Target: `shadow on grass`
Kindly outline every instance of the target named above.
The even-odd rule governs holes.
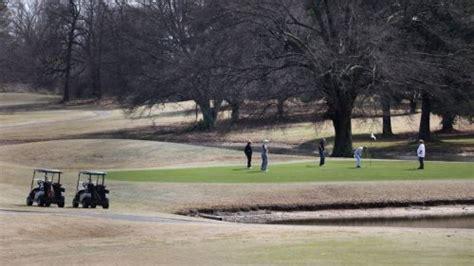
[[[417,134],[413,133],[408,133],[406,134],[401,134],[388,137],[380,137],[374,142],[370,139],[369,134],[359,134],[353,135],[353,142],[361,144],[368,145],[371,157],[395,159],[406,156],[415,156],[418,145]],[[468,157],[459,156],[466,150],[474,150],[474,132],[469,131],[467,132],[456,132],[448,134],[439,134],[433,133],[433,140],[426,143],[428,151],[433,158],[437,158],[439,160],[464,160],[470,161]],[[294,148],[294,149],[302,151],[316,150],[319,139],[312,139],[314,140],[307,141]],[[330,146],[334,141],[334,137],[325,138]],[[458,140],[458,142],[451,141],[453,140]]]
[[[250,169],[246,168],[236,168],[232,169],[232,171],[247,171]]]
[[[404,169],[404,171],[415,172],[422,172],[424,171],[417,168],[410,168],[408,169]]]

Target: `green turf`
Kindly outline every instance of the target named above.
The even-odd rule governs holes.
[[[366,160],[361,169],[355,169],[353,161],[345,160],[343,161],[330,161],[322,168],[311,162],[302,163],[280,164],[270,165],[269,171],[265,173],[255,169],[247,170],[246,168],[234,166],[201,168],[168,169],[150,170],[116,171],[109,172],[109,177],[114,180],[152,182],[179,182],[214,183],[258,183],[301,182],[336,181],[366,181],[389,180],[419,180],[442,179],[474,179],[474,163],[448,162],[426,162],[426,170],[417,170],[417,161],[375,161],[371,163]]]

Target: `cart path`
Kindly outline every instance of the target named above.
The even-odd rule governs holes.
[[[139,222],[146,222],[166,224],[193,223],[207,224],[212,223],[218,223],[205,219],[195,218],[168,214],[148,215],[127,214],[107,213],[101,213],[82,211],[78,210],[73,212],[65,212],[42,210],[35,211],[37,210],[4,209],[0,209],[0,216],[19,216],[42,215],[69,217],[75,217],[107,219],[120,221]]]

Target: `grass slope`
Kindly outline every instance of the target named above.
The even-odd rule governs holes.
[[[345,160],[343,161],[331,161],[325,166],[321,168],[314,163],[309,162],[303,163],[281,164],[271,165],[268,173],[261,172],[257,169],[248,170],[245,168],[233,166],[221,167],[197,168],[169,169],[122,171],[113,171],[108,174],[111,179],[126,181],[165,182],[228,183],[258,183],[301,182],[336,181],[368,181],[391,180],[421,180],[444,179],[474,179],[474,163],[427,162],[425,170],[416,170],[417,163],[412,161],[374,161],[370,163],[366,160],[362,169],[355,169],[353,161]]]

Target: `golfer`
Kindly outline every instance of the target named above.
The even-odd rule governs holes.
[[[268,170],[268,148],[267,143],[270,141],[266,140],[263,140],[263,142],[261,154],[262,162],[261,167],[261,171],[263,171],[267,172]]]
[[[356,161],[356,168],[361,168],[361,163],[363,152],[366,148],[367,147],[359,147],[355,149],[354,153],[354,157]]]
[[[319,146],[318,146],[320,161],[319,166],[323,166],[325,163],[325,146],[326,140],[323,138],[322,138],[319,143]]]
[[[251,144],[253,143],[249,140],[247,143],[247,145],[245,147],[244,152],[247,158],[247,168],[250,169],[251,167],[252,153],[253,153]]]
[[[419,162],[419,168],[417,169],[424,169],[424,160],[426,153],[425,147],[424,140],[420,139],[419,141],[419,145],[417,150],[417,154]]]

